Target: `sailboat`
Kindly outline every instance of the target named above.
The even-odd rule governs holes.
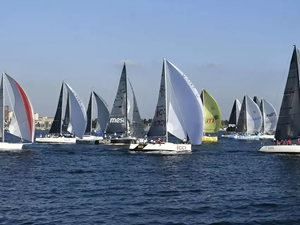
[[[219,138],[215,135],[216,136],[207,136],[206,134],[216,133],[220,130],[221,124],[221,112],[217,102],[216,101],[207,91],[203,89],[201,93],[201,99],[203,103],[204,111],[204,123],[205,121],[204,133],[202,141],[205,142],[217,142]]]
[[[106,135],[108,135],[110,142],[109,144],[116,145],[128,145],[132,142],[134,142],[138,139],[130,134],[130,121],[128,116],[129,108],[129,104],[127,90],[127,78],[126,67],[125,63],[124,63],[119,83],[118,89],[112,110],[109,117],[108,123],[106,129]],[[101,142],[94,142],[97,144],[101,144]]]
[[[0,143],[0,150],[18,150],[22,149],[24,140],[28,141],[32,143],[34,140],[35,124],[34,117],[33,108],[28,97],[25,92],[22,88],[14,79],[4,72],[2,74],[2,79],[0,89],[0,137],[2,137],[2,141]],[[12,118],[8,129],[9,133],[13,135],[21,138],[21,143],[13,143],[5,142],[5,116],[4,109],[6,105],[5,99],[9,99],[10,103],[12,106],[13,117]]]
[[[281,105],[279,115],[275,133],[275,139],[280,141],[290,139],[298,139],[300,135],[300,99],[299,76],[299,68],[300,62],[299,57],[300,53],[295,45],[290,63],[289,71]],[[300,145],[267,145],[261,147],[259,151],[263,152],[272,153],[293,153],[300,154]]]
[[[262,99],[260,103],[260,109],[262,113],[262,128],[260,132],[259,137],[261,139],[272,139],[273,141],[277,122],[277,113],[275,109],[271,103],[264,99]]]
[[[226,133],[222,135],[222,138],[229,138],[234,139],[234,137],[236,134],[236,132],[238,121],[239,116],[241,108],[241,104],[239,100],[237,99],[235,99],[231,112],[229,120],[229,122],[228,126],[226,130]]]
[[[165,59],[164,58],[158,100],[151,126],[147,134],[147,135],[153,139],[148,143],[132,144],[128,147],[130,151],[173,151],[177,152],[186,151],[191,151],[192,144],[197,145],[201,144],[203,135],[204,125],[203,105],[199,94],[197,90],[185,74],[170,62]],[[177,143],[169,142],[169,134],[171,134],[183,142],[181,143]]]
[[[85,132],[85,135],[81,138],[77,137],[77,141],[96,141],[103,140],[103,135],[97,135],[95,134],[96,130],[99,130],[101,134],[104,132],[109,116],[108,106],[107,105],[105,101],[98,95],[93,91],[92,91],[90,95],[87,112],[87,124]],[[93,116],[94,108],[96,109],[97,113],[97,120],[96,127],[93,127]],[[93,103],[96,102],[96,104]]]
[[[55,116],[49,132],[45,137],[40,137],[36,138],[36,142],[39,143],[70,144],[76,143],[76,136],[82,138],[84,134],[86,127],[87,120],[84,106],[81,100],[74,90],[65,82],[63,82],[61,88],[58,104]],[[63,102],[67,99],[66,107],[62,107],[64,106]],[[65,116],[63,120],[63,111],[65,111]]]
[[[262,126],[262,115],[258,105],[250,98],[246,95],[245,94],[243,101],[239,117],[237,128],[237,133],[240,133],[233,136],[234,139],[249,140],[259,140],[259,136],[257,135],[260,131]]]

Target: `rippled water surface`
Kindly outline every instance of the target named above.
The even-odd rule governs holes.
[[[220,139],[219,143],[213,144],[205,144],[194,148],[192,153],[172,155],[132,153],[121,147],[113,147],[90,144],[60,145],[35,144],[25,146],[25,150],[17,152],[0,152],[0,224],[162,224],[300,224],[300,155],[286,155],[266,154],[258,152],[261,143],[257,141],[250,142],[237,140]]]

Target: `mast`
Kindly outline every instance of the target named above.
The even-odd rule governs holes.
[[[247,95],[245,95],[245,118],[246,122],[245,120],[246,124],[246,130],[245,134],[248,134],[248,123],[247,108]]]
[[[60,132],[59,132],[62,136],[62,132],[63,120],[63,110],[61,110],[61,114],[60,125]],[[64,100],[64,98],[63,100],[64,90],[64,83],[65,83],[63,80],[62,89],[62,104]],[[68,98],[69,98],[68,94],[67,97]]]
[[[125,111],[126,109],[125,114],[125,135],[127,138],[128,134],[128,127],[127,123],[128,113],[128,105],[127,90],[127,79],[126,66],[124,61],[125,80],[125,94],[126,102]]]
[[[167,114],[168,116],[167,96],[167,81],[166,66],[166,60],[165,57],[163,63],[164,71],[165,87],[165,106],[166,110],[165,115],[165,128],[166,126],[165,137],[167,143],[168,141],[168,130],[167,128],[168,118]]]
[[[90,126],[91,124],[90,135],[92,134],[93,126],[92,128],[93,122],[93,91],[91,94],[91,122]]]
[[[1,92],[2,96],[0,97],[2,97],[1,101],[2,101],[1,109],[2,113],[2,119],[1,117],[2,121],[1,127],[2,133],[2,142],[4,142],[4,130],[5,132],[4,127],[5,122],[4,107],[4,98],[5,100],[4,95],[4,77],[5,73],[3,71],[2,75],[1,90],[2,94]]]
[[[261,133],[264,133],[265,131],[265,118],[264,114],[265,116],[264,104],[264,100],[262,97],[261,104],[262,108],[261,106],[262,118],[262,126]]]

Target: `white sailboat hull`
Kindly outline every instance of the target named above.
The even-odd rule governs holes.
[[[222,138],[236,139],[241,140],[260,140],[260,137],[256,135],[222,135]]]
[[[38,143],[42,143],[59,144],[75,144],[76,142],[76,138],[74,137],[39,137],[41,138],[37,138],[34,140]]]
[[[300,145],[275,145],[273,146],[263,146],[258,150],[261,152],[269,153],[273,153],[294,154],[300,154]]]
[[[90,142],[92,141],[103,140],[103,137],[101,136],[88,135],[84,135],[83,138],[76,137],[76,141],[85,141]]]
[[[130,144],[129,149],[131,151],[149,152],[154,151],[168,151],[179,152],[183,152],[183,151],[187,152],[191,151],[191,144],[176,144],[168,142],[164,143],[154,143],[136,144]]]
[[[270,135],[262,134],[263,135],[258,135],[260,139],[264,140],[265,139],[274,140],[274,135]]]
[[[14,143],[0,142],[0,150],[21,150],[23,146],[23,143]]]

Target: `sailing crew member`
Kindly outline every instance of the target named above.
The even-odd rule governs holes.
[[[283,140],[281,144],[282,145],[286,145],[285,141]]]
[[[287,142],[287,145],[291,145],[292,144],[290,138]]]
[[[279,140],[276,140],[275,143],[275,145],[279,145],[280,144]]]
[[[300,145],[300,140],[298,138],[297,141],[297,145]]]

